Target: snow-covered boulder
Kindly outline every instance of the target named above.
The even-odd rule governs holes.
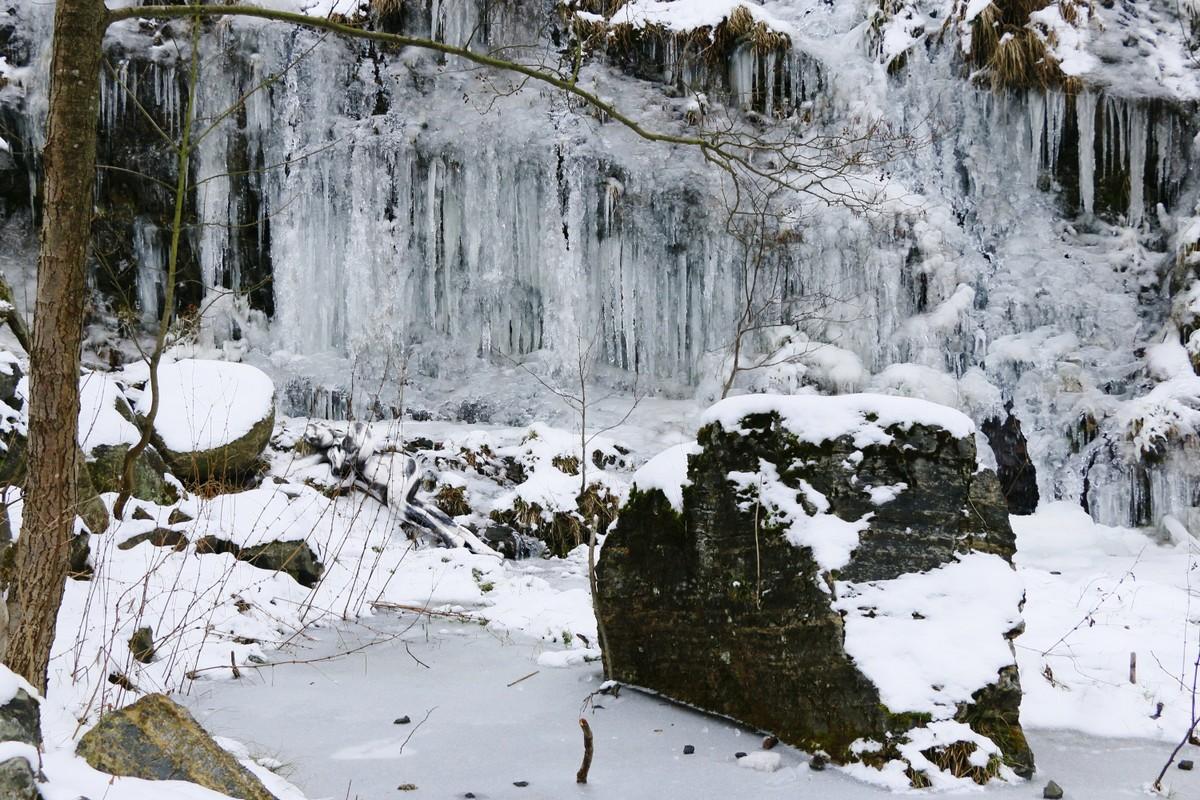
[[[188,359],[159,366],[160,405],[154,424],[155,444],[175,474],[187,480],[199,482],[243,475],[253,470],[269,440],[274,424],[274,385],[267,375],[255,367],[239,363]],[[139,415],[147,415],[151,406],[151,392],[144,391],[135,408]]]
[[[878,395],[810,396],[752,396],[722,401],[707,412],[697,440],[654,459],[634,477],[634,488],[602,550],[598,571],[600,603],[613,677],[740,720],[884,782],[945,787],[1032,773],[1033,761],[1017,717],[1021,694],[1011,639],[1021,628],[1022,586],[1011,565],[1016,543],[995,473],[977,468],[973,423],[958,411],[919,400]]]

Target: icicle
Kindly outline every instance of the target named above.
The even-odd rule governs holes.
[[[1130,105],[1128,133],[1129,139],[1129,173],[1130,193],[1128,215],[1129,223],[1135,227],[1140,225],[1144,215],[1145,165],[1147,154],[1147,116],[1145,108],[1140,104],[1134,103]]]
[[[1096,95],[1086,90],[1079,93],[1075,98],[1079,139],[1078,151],[1079,165],[1079,190],[1083,212],[1090,216],[1094,210],[1095,146],[1095,121],[1097,105]]]
[[[1044,95],[1031,95],[1026,98],[1026,107],[1028,119],[1030,140],[1028,154],[1028,162],[1030,166],[1030,174],[1036,182],[1043,164],[1043,144],[1045,137],[1046,117],[1048,98]]]
[[[1046,94],[1046,127],[1047,149],[1047,169],[1052,173],[1056,171],[1059,157],[1066,118],[1066,97],[1063,93],[1049,90]]]

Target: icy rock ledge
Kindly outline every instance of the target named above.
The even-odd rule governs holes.
[[[644,467],[605,545],[599,565],[600,609],[615,678],[739,720],[812,752],[823,751],[861,777],[891,785],[948,788],[1031,775],[1034,763],[1018,719],[1021,691],[1011,640],[1021,629],[1022,586],[1011,565],[1016,544],[996,475],[977,464],[972,422],[956,411],[924,401],[875,395],[777,397],[760,395],[723,401],[708,412],[695,444]]]

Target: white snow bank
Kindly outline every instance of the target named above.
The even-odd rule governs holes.
[[[660,489],[677,512],[683,512],[683,488],[691,484],[687,477],[688,457],[699,452],[701,448],[696,442],[692,441],[670,447],[652,458],[634,473],[632,484],[641,490]]]
[[[125,401],[120,387],[112,377],[104,373],[92,372],[83,376],[80,381],[80,407],[78,441],[85,454],[90,454],[96,447],[107,446],[130,445],[136,443],[140,437],[138,429],[118,411],[118,404]]]
[[[705,27],[715,27],[730,16],[740,6],[746,8],[755,20],[762,23],[779,32],[791,33],[791,26],[767,11],[761,6],[749,0],[676,0],[665,2],[657,0],[633,0],[616,11],[609,20],[611,24],[628,24],[641,28],[654,26],[681,32],[690,31]]]
[[[969,702],[974,691],[996,681],[999,670],[1016,662],[1005,635],[1019,626],[1023,583],[1012,567],[999,556],[974,552],[930,572],[907,574],[893,580],[864,583],[838,582],[835,609],[845,614],[845,649],[865,675],[878,687],[883,703],[894,712],[922,712],[931,714],[934,720],[953,718],[958,703]]]
[[[257,368],[241,363],[188,359],[159,366],[159,391],[161,396],[155,429],[168,449],[177,452],[202,452],[223,446],[240,438],[271,413],[274,401],[274,386],[269,377]],[[138,400],[137,412],[147,414],[152,403],[148,388]]]
[[[38,697],[39,693],[25,680],[0,663],[0,706],[5,705],[17,695],[18,691],[22,690],[34,697]]]
[[[702,415],[701,424],[719,423],[727,430],[739,430],[741,421],[747,415],[777,412],[782,419],[784,428],[802,441],[817,444],[847,435],[853,436],[855,447],[890,443],[893,439],[885,430],[895,425],[905,430],[915,424],[941,428],[960,438],[972,435],[975,429],[972,421],[959,411],[920,399],[872,394],[851,394],[834,396],[805,395],[801,396],[750,395],[731,398],[718,402]]]
[[[1074,502],[1043,503],[1034,515],[1011,518],[1018,544],[1016,563],[1026,586],[1025,631],[1016,641],[1023,693],[1021,723],[1029,729],[1072,729],[1096,736],[1175,741],[1190,723],[1192,671],[1200,635],[1196,625],[1195,574],[1200,565],[1200,551],[1192,541],[1192,531],[1179,544],[1158,545],[1140,531],[1098,525]],[[1136,684],[1129,681],[1130,653],[1137,653]]]

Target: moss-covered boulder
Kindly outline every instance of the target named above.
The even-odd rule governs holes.
[[[131,496],[162,505],[170,505],[178,501],[179,497],[175,486],[166,479],[168,467],[153,445],[148,445],[134,462],[133,482]],[[121,491],[125,458],[130,448],[128,444],[114,445],[101,445],[94,448],[88,455],[87,467],[96,491],[101,493]]]
[[[152,694],[125,708],[105,714],[95,726],[80,739],[76,750],[93,768],[113,775],[151,780],[171,780],[188,781],[226,795],[244,800],[275,800],[262,783],[231,754],[219,746],[183,708],[162,694]]]
[[[915,786],[952,786],[1005,774],[1029,775],[1034,763],[1017,719],[1021,692],[1010,638],[1019,630],[1022,589],[1010,563],[1016,544],[996,476],[978,468],[971,421],[956,411],[917,400],[869,395],[782,397],[756,396],[724,401],[709,411],[695,443],[672,449],[642,469],[601,554],[598,571],[600,609],[611,677],[737,719],[812,752],[823,751],[837,763],[861,762],[904,775]]]
[[[274,428],[274,387],[269,377],[253,366],[237,363],[188,359],[159,367],[160,404],[154,423],[154,443],[174,474],[191,484],[237,479],[255,471]],[[150,409],[150,392],[145,390],[136,408],[138,415],[146,416]]]

